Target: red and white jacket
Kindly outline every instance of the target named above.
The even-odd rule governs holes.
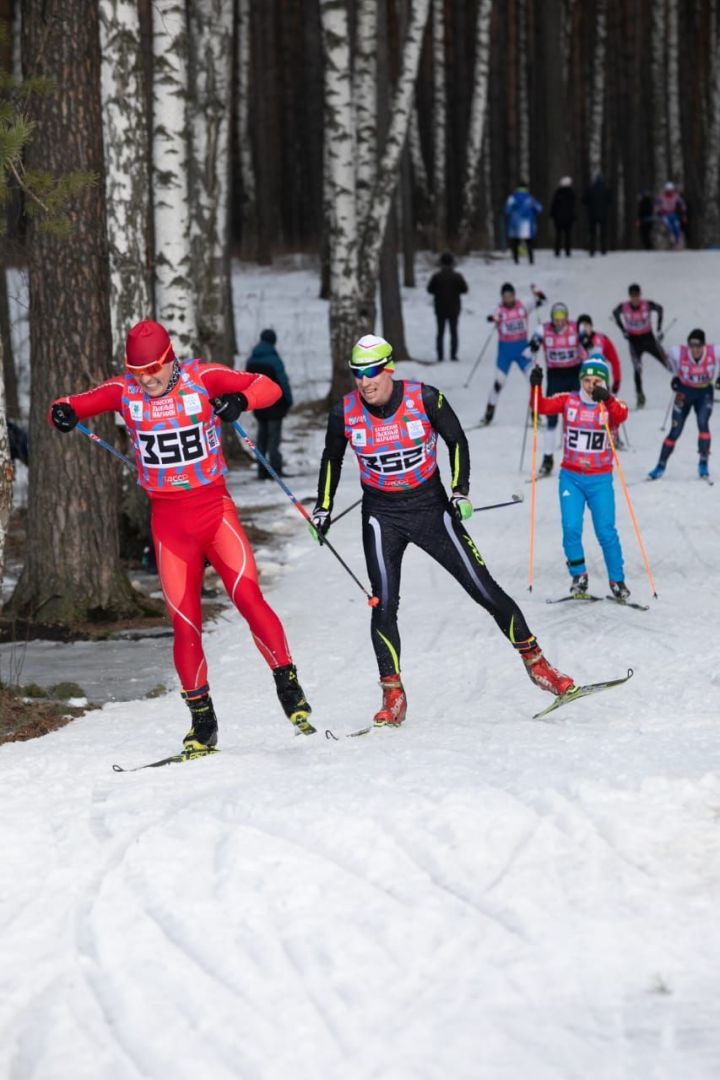
[[[538,412],[542,415],[563,415],[564,425],[564,440],[562,468],[578,473],[599,474],[613,472],[613,454],[605,427],[606,419],[611,430],[616,430],[627,418],[629,409],[626,404],[611,395],[605,403],[588,402],[582,392],[560,393],[547,398],[538,389]],[[531,405],[535,391],[531,390]]]

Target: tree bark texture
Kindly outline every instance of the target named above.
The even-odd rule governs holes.
[[[9,418],[19,420],[20,414],[18,395],[17,373],[15,365],[12,344],[6,269],[0,254],[0,345],[3,349],[2,364],[6,412]]]
[[[10,604],[13,613],[38,622],[73,625],[80,621],[128,615],[137,611],[134,593],[119,566],[117,523],[118,475],[115,462],[79,434],[61,435],[46,422],[49,403],[63,393],[80,391],[107,378],[112,372],[108,259],[103,183],[99,182],[76,195],[71,208],[73,232],[69,240],[47,235],[34,223],[29,226],[28,243],[32,393],[29,436],[31,444],[26,562]],[[37,128],[27,150],[27,166],[59,174],[80,168],[103,175],[98,10],[94,0],[26,0],[23,11],[23,54],[26,75],[45,75],[57,81],[54,94],[38,96],[32,109]],[[106,416],[97,422],[97,431],[112,439],[113,420]]]
[[[13,469],[10,452],[4,389],[4,384],[0,380],[0,598],[2,594],[2,587],[4,579],[5,553],[7,530],[12,508],[13,488]],[[0,337],[0,364],[4,365],[4,350],[2,337]],[[3,601],[0,599],[0,609]]]
[[[606,74],[607,5],[607,0],[597,0],[595,27],[595,41],[592,73],[592,90],[589,129],[588,156],[589,176],[592,181],[602,172],[603,129]]]
[[[110,307],[114,362],[117,370],[123,370],[126,335],[133,323],[152,316],[152,273],[147,245],[150,212],[149,149],[147,139],[146,92],[141,50],[138,6],[130,0],[99,0],[100,23],[102,110],[104,141],[108,247],[110,259]]]
[[[477,210],[481,171],[481,158],[488,97],[490,30],[492,11],[492,0],[480,0],[478,8],[475,41],[475,64],[471,112],[463,193],[463,213],[460,229],[461,247],[468,249]]]
[[[433,180],[434,236],[434,248],[437,253],[444,250],[447,245],[447,189],[446,180],[447,158],[447,116],[445,28],[444,0],[433,0],[432,13],[433,75]]]
[[[669,163],[667,145],[668,124],[667,119],[666,51],[667,15],[667,0],[657,0],[653,5],[651,40],[652,119],[653,143],[654,185],[657,191],[669,178]]]
[[[680,186],[684,185],[685,177],[680,111],[679,44],[679,5],[678,0],[667,0],[667,94],[668,116],[668,137],[670,172],[670,179]]]
[[[188,41],[184,0],[153,0],[153,98],[154,104],[153,181],[155,245],[155,289],[157,318],[165,325],[179,350],[189,356],[197,350],[197,336],[190,238],[190,210],[188,180],[189,123],[187,106],[188,90]]]
[[[236,120],[240,173],[239,179],[240,221],[243,255],[248,258],[255,258],[257,242],[257,223],[256,182],[250,124],[251,70],[251,45],[250,0],[237,0],[236,38],[237,46],[237,91]]]

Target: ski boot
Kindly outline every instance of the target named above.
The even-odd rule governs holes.
[[[656,480],[661,478],[665,471],[666,466],[662,463],[658,463],[648,474],[648,478],[652,480]]]
[[[700,458],[698,465],[698,474],[700,478],[709,479],[709,465],[707,459]]]
[[[630,596],[630,591],[624,581],[610,581],[609,584],[610,589],[614,598],[619,601],[623,601]]]
[[[486,408],[486,412],[484,417],[481,421],[481,426],[485,426],[489,425],[492,421],[494,416],[495,410],[495,406],[489,403]]]
[[[554,459],[552,454],[544,454],[542,462],[538,474],[539,476],[544,477],[550,476],[552,472],[554,463]]]
[[[539,646],[535,645],[531,650],[524,652],[521,656],[531,681],[540,688],[558,696],[567,692],[574,684],[573,679],[551,666],[544,656]]]
[[[217,742],[218,725],[211,698],[208,692],[201,693],[181,691],[181,694],[191,712],[192,724],[191,728],[183,740],[184,753],[190,756],[208,751],[214,748]]]
[[[317,731],[308,719],[312,711],[298,680],[295,664],[288,664],[273,670],[273,674],[276,684],[276,691],[283,710],[290,721],[300,733],[307,735],[313,734]]]
[[[588,590],[588,573],[582,573],[573,576],[570,588],[570,593],[574,596],[578,597],[586,595]]]
[[[407,707],[406,697],[399,674],[380,677],[380,685],[383,691],[383,701],[381,709],[374,715],[374,726],[400,726],[405,719]]]
[[[642,390],[638,390],[637,393],[636,407],[638,410],[644,408],[646,402],[646,398]]]

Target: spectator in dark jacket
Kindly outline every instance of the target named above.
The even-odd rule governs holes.
[[[587,210],[589,233],[589,255],[594,256],[599,232],[600,250],[603,255],[607,253],[607,234],[609,211],[612,201],[612,194],[602,175],[598,174],[591,185],[584,191],[583,202]]]
[[[566,256],[571,256],[572,229],[576,216],[576,197],[571,178],[567,176],[561,179],[552,199],[550,210],[550,215],[554,221],[556,233],[555,238],[555,256],[559,257],[562,245],[564,247]]]
[[[437,335],[436,344],[438,361],[444,361],[444,333],[446,321],[449,325],[451,360],[457,361],[458,343],[458,321],[461,309],[461,295],[468,292],[468,287],[463,275],[454,269],[454,257],[449,251],[440,256],[440,269],[432,275],[427,286],[428,292],[433,295],[437,326]]]
[[[257,373],[267,376],[280,386],[283,396],[270,407],[254,410],[257,421],[257,447],[267,458],[277,473],[282,474],[283,459],[280,450],[282,421],[293,403],[291,388],[283,362],[275,348],[277,336],[274,330],[266,329],[261,332],[259,342],[254,347],[246,365],[246,370],[251,373]],[[258,470],[258,479],[264,480],[269,478],[269,473],[260,466]]]

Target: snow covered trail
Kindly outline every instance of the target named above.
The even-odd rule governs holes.
[[[401,625],[409,715],[404,729],[336,742],[294,736],[274,698],[272,681],[238,617],[230,612],[206,640],[223,753],[203,761],[127,775],[112,774],[112,762],[131,765],[172,752],[184,731],[185,714],[178,696],[107,706],[40,740],[1,747],[3,855],[0,865],[0,1076],[15,1080],[236,1077],[246,1080],[714,1080],[720,1073],[719,995],[720,789],[716,658],[718,493],[695,479],[695,432],[689,424],[662,482],[641,482],[658,453],[669,380],[654,361],[645,365],[649,407],[630,416],[631,451],[621,455],[659,590],[652,601],[625,508],[618,511],[630,587],[651,611],[623,610],[611,604],[546,606],[567,589],[554,479],[539,485],[536,590],[526,591],[529,503],[473,517],[470,529],[494,576],[517,598],[551,660],[581,682],[637,670],[627,686],[575,703],[541,723],[528,718],[546,703],[489,617],[417,550],[409,550],[403,570]],[[319,726],[346,732],[366,722],[379,701],[365,600],[327,552],[318,551],[282,495],[244,474],[234,479],[237,502],[265,500],[283,544],[269,596],[282,618]],[[663,303],[671,279],[684,335],[697,324],[720,339],[720,316],[714,308],[705,254],[616,257],[567,265],[542,255],[532,278],[575,313],[585,288],[593,290],[596,323],[627,277]],[[476,504],[530,492],[517,473],[526,388],[513,372],[491,428],[470,433]],[[468,425],[482,414],[493,366],[483,367],[469,391],[462,391],[470,363],[407,370],[441,386]],[[485,332],[481,320],[510,268],[466,262],[472,302],[461,321],[461,343]],[[330,534],[338,549],[364,578],[357,510]],[[408,299],[408,329],[413,349],[432,339],[432,316],[420,294]],[[586,534],[592,586],[604,596],[605,581],[597,543]],[[348,457],[337,506],[346,507],[357,494],[356,468]],[[278,274],[278,297],[312,284]],[[296,481],[298,495],[311,494],[314,476]],[[317,460],[322,431],[303,450]],[[261,295],[268,297],[273,279],[263,274]]]

